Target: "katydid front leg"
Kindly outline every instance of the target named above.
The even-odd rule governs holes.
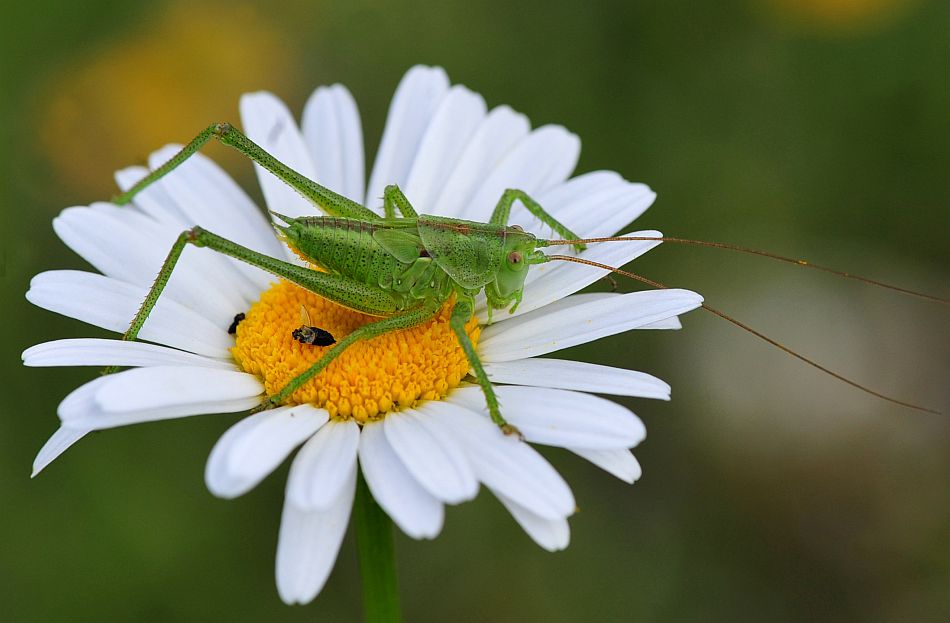
[[[509,435],[513,434],[523,439],[521,432],[514,426],[508,423],[501,415],[498,401],[492,385],[485,372],[474,346],[465,330],[465,325],[474,313],[474,305],[468,300],[458,300],[453,308],[449,324],[456,334],[457,338],[475,374],[476,379],[483,391],[492,421],[500,427],[505,434]]]
[[[513,203],[517,200],[521,202],[529,212],[565,239],[574,240],[580,238],[547,211],[524,191],[516,189],[506,189],[496,205],[489,222],[496,225],[507,225]],[[585,250],[586,246],[581,244],[573,246],[579,251]]]
[[[276,158],[252,141],[229,123],[214,123],[203,131],[167,162],[150,173],[125,192],[113,198],[113,203],[120,205],[128,204],[134,196],[175,169],[197,152],[210,140],[214,139],[237,150],[254,162],[262,166],[327,214],[367,221],[379,221],[379,215],[351,200],[313,181],[282,163]]]
[[[254,409],[255,412],[278,406],[304,384],[324,369],[348,347],[358,341],[372,338],[393,331],[406,329],[416,326],[433,318],[439,311],[444,301],[433,299],[416,308],[361,326],[339,341],[326,353],[308,369],[291,380],[278,392],[268,397],[261,405]]]

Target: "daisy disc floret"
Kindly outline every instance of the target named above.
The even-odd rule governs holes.
[[[277,552],[277,589],[286,603],[307,603],[319,593],[329,575],[348,524],[359,470],[377,503],[408,536],[433,539],[442,529],[445,505],[473,499],[482,484],[496,496],[533,540],[550,551],[569,544],[568,518],[577,508],[570,487],[530,443],[563,447],[630,483],[641,475],[631,451],[646,436],[643,424],[629,409],[591,393],[669,399],[669,386],[647,373],[539,356],[633,329],[676,329],[679,315],[700,305],[702,297],[686,290],[574,294],[608,272],[579,264],[533,265],[524,276],[521,301],[511,313],[496,310],[492,325],[487,322],[494,295],[516,304],[507,286],[471,295],[472,311],[461,333],[449,331],[451,298],[424,322],[357,343],[275,405],[237,421],[214,446],[206,468],[207,487],[216,495],[233,498],[253,488],[298,448],[288,478]],[[481,96],[450,82],[441,68],[414,67],[396,89],[368,185],[364,179],[363,140],[355,101],[342,85],[319,88],[306,104],[300,128],[284,104],[270,93],[245,94],[240,105],[244,131],[261,148],[302,175],[381,215],[384,187],[396,184],[419,213],[485,223],[506,188],[521,189],[579,237],[611,236],[647,209],[656,195],[648,188],[603,170],[570,178],[580,150],[577,137],[558,125],[531,129],[527,118],[503,105],[489,110]],[[334,346],[301,342],[299,329],[320,329],[336,341],[345,340],[377,317],[335,303],[234,259],[188,246],[135,341],[99,339],[57,340],[24,351],[24,363],[34,366],[116,366],[130,369],[94,379],[69,394],[58,407],[61,426],[36,457],[36,473],[89,431],[145,421],[253,409]],[[261,255],[303,265],[248,196],[216,165],[199,153],[135,196],[131,205],[96,204],[69,208],[53,221],[58,236],[100,272],[53,270],[36,276],[26,297],[36,305],[114,331],[126,331],[180,232],[202,227]],[[317,216],[315,207],[271,172],[256,166],[265,201],[283,220]],[[472,364],[459,345],[463,336],[471,343],[508,422],[520,430],[524,440],[503,433],[490,419],[485,388],[474,385]],[[603,264],[622,266],[660,243],[642,241],[566,251]],[[508,221],[541,238],[552,232],[522,205],[514,204]],[[118,171],[118,186],[125,192],[149,173],[141,166]],[[181,150],[170,145],[152,154],[149,167],[158,168]],[[659,238],[660,232],[646,231],[635,235]]]
[[[449,324],[451,305],[447,303],[430,322],[354,343],[327,367],[288,397],[287,404],[309,404],[325,409],[331,418],[341,420],[352,418],[361,424],[382,419],[390,411],[413,406],[423,401],[444,399],[469,372],[468,360]],[[274,394],[318,361],[333,345],[315,346],[293,336],[301,326],[301,317],[319,324],[319,328],[333,336],[346,336],[359,327],[375,321],[374,317],[351,310],[282,280],[262,294],[236,328],[235,345],[231,352],[240,368],[260,378],[267,395]],[[472,317],[466,324],[466,333],[476,346],[480,330],[477,319]]]

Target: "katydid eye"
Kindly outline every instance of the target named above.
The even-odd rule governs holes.
[[[509,264],[515,265],[519,265],[522,261],[523,257],[521,253],[517,251],[511,251],[508,256],[508,260]]]

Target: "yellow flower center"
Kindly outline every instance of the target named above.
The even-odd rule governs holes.
[[[388,412],[415,405],[418,401],[442,399],[467,374],[470,366],[449,323],[452,302],[448,302],[433,319],[413,328],[392,332],[352,344],[320,373],[299,388],[286,400],[284,404],[311,404],[324,408],[336,419],[353,418],[361,423],[382,418]],[[348,309],[285,281],[281,281],[262,294],[237,327],[235,346],[230,350],[241,369],[262,378],[267,395],[275,394],[294,378],[308,369],[333,347],[302,343],[293,336],[294,331],[304,325],[301,308],[305,309],[311,326],[326,330],[338,341],[361,326],[379,319]],[[466,331],[476,345],[481,330],[474,316],[466,325]]]

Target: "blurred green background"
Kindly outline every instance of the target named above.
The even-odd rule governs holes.
[[[422,3],[185,1],[37,0],[5,4],[0,32],[0,181],[3,386],[0,426],[0,615],[6,621],[350,621],[361,616],[355,546],[348,536],[329,584],[309,607],[286,607],[276,597],[273,565],[286,468],[237,501],[216,500],[203,486],[203,464],[215,440],[237,416],[202,417],[112,430],[86,438],[33,481],[28,478],[33,456],[56,426],[55,406],[68,391],[96,374],[91,369],[24,369],[18,354],[34,342],[104,333],[30,306],[23,297],[32,274],[53,268],[86,268],[54,235],[49,222],[62,208],[110,197],[113,172],[167,142],[187,140],[212,120],[237,120],[237,99],[246,90],[273,89],[298,113],[316,85],[345,82],[360,104],[369,154],[374,153],[394,86],[412,63],[441,64],[455,81],[528,114],[534,124],[563,123],[585,143],[578,172],[607,168],[652,185],[660,198],[636,227],[766,248],[950,296],[950,4],[943,0],[784,0]],[[631,488],[562,451],[546,453],[573,486],[581,511],[572,520],[572,545],[560,554],[536,548],[490,495],[449,510],[443,534],[434,542],[397,541],[405,615],[407,621],[950,621],[950,421],[879,402],[821,375],[708,314],[685,317],[685,331],[628,334],[567,353],[574,357],[649,371],[673,384],[673,402],[629,401],[647,423],[650,437],[637,451],[645,476]],[[703,292],[708,301],[864,383],[946,412],[950,406],[947,308],[764,260],[667,245],[637,263],[638,273]],[[258,198],[251,165],[216,147],[208,151]]]

